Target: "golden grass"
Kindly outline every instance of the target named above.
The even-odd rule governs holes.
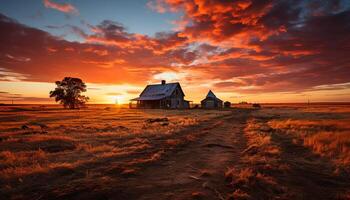
[[[166,139],[166,144],[168,144],[170,146],[176,146],[180,144],[181,142],[181,140],[177,139],[168,139],[167,141]]]
[[[105,145],[93,146],[90,144],[78,144],[77,147],[78,150],[83,150],[89,153],[97,153],[102,152],[113,151],[115,148],[113,146],[109,145]]]
[[[253,152],[253,154],[249,156],[246,160],[252,160],[252,158],[260,158],[256,160],[259,160],[264,159],[267,155],[271,159],[279,156],[280,152],[280,150],[277,144],[273,143],[271,140],[271,134],[270,129],[267,125],[262,122],[255,120],[257,119],[252,119],[250,120],[249,120],[244,131],[244,133],[247,139],[247,144],[248,148],[244,151],[248,152],[246,153]]]
[[[151,110],[121,109],[113,106],[106,110],[104,106],[90,106],[86,109],[78,110],[65,110],[55,106],[36,107],[29,106],[0,107],[0,178],[11,180],[39,173],[48,173],[52,170],[61,167],[75,168],[82,164],[90,163],[94,171],[99,169],[94,165],[104,159],[112,159],[116,161],[122,157],[127,165],[134,165],[156,161],[160,159],[166,148],[174,148],[182,143],[196,140],[196,135],[186,135],[184,140],[178,140],[174,134],[208,119],[229,113],[224,111],[194,110]],[[148,123],[149,119],[167,118],[169,122],[153,123]]]
[[[36,151],[26,152],[18,152],[4,151],[0,152],[0,155],[1,165],[8,165],[15,166],[29,164],[35,162],[37,161],[35,160],[43,160],[47,159],[47,154],[43,151],[40,149]]]
[[[284,191],[282,187],[278,185],[276,180],[271,176],[266,174],[266,172],[288,170],[288,166],[283,168],[279,161],[280,161],[280,155],[281,151],[279,145],[272,141],[270,127],[262,121],[253,118],[247,121],[247,124],[244,130],[244,134],[247,140],[247,148],[242,152],[243,154],[241,161],[243,167],[239,169],[232,167],[228,168],[225,174],[226,180],[233,186],[233,192],[230,196],[230,199],[257,199],[255,198],[269,199],[275,197],[279,192]],[[266,191],[261,195],[265,196],[259,196],[259,191]]]
[[[333,158],[336,164],[343,166],[349,166],[350,162],[350,131],[343,131],[341,132],[319,132],[310,136],[308,136],[304,138],[304,145],[312,148],[313,151],[323,156],[326,156],[330,158]]]
[[[89,184],[93,186],[98,185],[102,187],[119,175],[128,177],[140,173],[143,165],[147,165],[162,160],[170,149],[179,148],[183,145],[201,139],[202,134],[210,134],[210,127],[199,132],[191,132],[183,135],[180,131],[188,129],[200,123],[230,113],[225,111],[207,110],[137,110],[121,109],[113,107],[107,109],[97,106],[77,111],[72,111],[49,107],[39,108],[3,107],[0,112],[0,150],[0,192],[7,191],[14,195],[18,192],[22,192],[23,188],[30,188],[35,181],[48,179],[51,181],[36,184],[49,184],[49,188],[59,188],[65,181],[79,185]],[[280,173],[288,172],[290,166],[281,162],[282,150],[280,144],[276,140],[274,133],[281,133],[291,137],[293,143],[307,147],[315,153],[328,158],[340,167],[347,168],[350,164],[350,116],[349,109],[341,108],[331,108],[324,106],[314,107],[287,107],[283,106],[264,109],[264,104],[262,109],[254,113],[247,123],[243,133],[247,141],[247,147],[242,153],[239,167],[231,167],[226,171],[225,176],[233,188],[230,199],[268,199],[277,196],[281,197],[287,192],[283,186],[273,175]],[[167,118],[168,122],[162,122],[148,123],[149,119]],[[37,124],[45,124],[48,128],[43,132]],[[22,125],[28,125],[30,129],[21,129]],[[96,183],[96,180],[109,180],[104,182]],[[212,126],[221,126],[218,122]],[[18,180],[24,180],[19,185]]]
[[[59,168],[66,168],[73,169],[74,167],[75,166],[71,163],[49,163],[44,165],[42,164],[37,163],[29,166],[8,167],[5,169],[0,171],[0,176],[7,179],[15,177],[20,177],[32,174],[41,173],[49,173],[50,171],[51,170]]]
[[[298,169],[304,170],[311,179],[320,180],[324,178],[326,180],[332,178],[338,181],[338,177],[346,178],[350,168],[350,109],[344,106],[324,105],[311,106],[289,105],[285,105],[271,106],[267,108],[263,104],[263,108],[253,113],[250,120],[248,120],[244,131],[244,135],[247,140],[247,147],[242,153],[239,167],[230,167],[226,172],[225,177],[232,186],[233,190],[229,199],[296,199],[303,198],[302,193],[299,189],[293,185],[296,180],[301,180],[297,177],[290,177],[298,173]],[[339,196],[339,199],[348,199],[348,188],[330,195]],[[301,182],[300,185],[307,187],[312,191],[314,186],[311,187]],[[317,154],[325,158],[321,158],[312,154]],[[315,176],[309,174],[309,169],[311,173],[315,172]],[[329,187],[322,184],[318,184],[322,187]],[[339,178],[339,182],[344,181]],[[311,157],[304,157],[306,155]],[[331,172],[335,169],[334,173]]]
[[[317,119],[313,120],[288,119],[284,120],[272,120],[268,122],[270,126],[278,131],[293,135],[297,137],[302,140],[303,145],[312,149],[314,153],[321,155],[330,159],[338,166],[347,168],[350,163],[350,119],[346,118],[334,120],[336,119],[321,120]]]

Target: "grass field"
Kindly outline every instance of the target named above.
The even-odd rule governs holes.
[[[247,106],[223,110],[148,110],[128,109],[105,105],[93,105],[81,110],[65,110],[57,106],[41,106],[33,105],[0,107],[0,195],[7,199],[149,199],[156,197],[178,199],[198,198],[205,199],[306,199],[334,198],[343,199],[350,198],[350,189],[347,183],[350,171],[350,105],[305,105],[288,105],[265,105],[260,109],[253,109]],[[160,185],[168,185],[166,189],[155,188],[147,193],[144,188],[155,181],[153,175]],[[180,180],[174,180],[174,176],[178,176]],[[215,166],[212,159],[217,160]]]
[[[116,107],[96,106],[81,110],[65,110],[55,106],[17,106],[13,107],[1,107],[0,120],[0,164],[1,192],[16,196],[13,198],[26,198],[21,195],[33,190],[49,181],[51,188],[61,187],[62,181],[69,181],[72,187],[89,184],[102,184],[106,176],[100,176],[101,168],[106,167],[110,170],[115,170],[122,174],[131,174],[138,170],[139,165],[158,160],[165,150],[189,141],[195,140],[196,134],[187,134],[185,138],[174,135],[180,131],[209,119],[229,113],[227,111],[175,110],[149,110],[121,109]],[[109,160],[117,160],[123,164],[114,164]],[[38,179],[45,182],[34,182]]]
[[[350,173],[350,109],[349,105],[320,104],[316,105],[284,104],[274,105],[270,104],[253,113],[245,126],[244,134],[247,141],[247,147],[243,152],[242,165],[238,170],[234,167],[227,170],[226,175],[234,189],[232,196],[236,199],[325,199],[350,199],[350,186],[346,183]]]

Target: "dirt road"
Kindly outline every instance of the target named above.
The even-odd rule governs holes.
[[[200,140],[169,154],[157,164],[144,169],[141,174],[128,178],[123,181],[123,185],[122,196],[132,199],[189,199],[193,198],[210,199],[224,199],[231,189],[226,185],[224,174],[227,169],[226,167],[239,162],[241,152],[245,149],[245,140],[242,133],[247,118],[249,113],[236,113],[236,116],[232,115],[217,119],[214,126]],[[192,131],[201,131],[202,128]]]

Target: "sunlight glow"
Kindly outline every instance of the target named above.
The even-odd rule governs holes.
[[[124,96],[115,96],[114,99],[114,103],[118,105],[125,104],[126,103],[124,99],[125,99]]]
[[[169,72],[164,72],[156,74],[153,77],[154,79],[159,80],[174,81],[178,81],[184,78],[187,74],[183,72],[178,73],[176,72],[171,72],[167,71]]]

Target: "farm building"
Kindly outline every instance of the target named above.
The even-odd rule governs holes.
[[[139,96],[138,98],[131,99],[131,101],[135,101],[137,102],[136,107],[139,108],[188,108],[190,107],[189,103],[191,102],[183,99],[185,95],[179,83],[178,82],[174,83],[166,83],[165,80],[162,80],[161,84],[147,85],[146,87]]]
[[[206,98],[201,101],[201,107],[204,108],[222,108],[223,104],[223,101],[216,97],[214,93],[210,90],[209,91],[206,97]]]

